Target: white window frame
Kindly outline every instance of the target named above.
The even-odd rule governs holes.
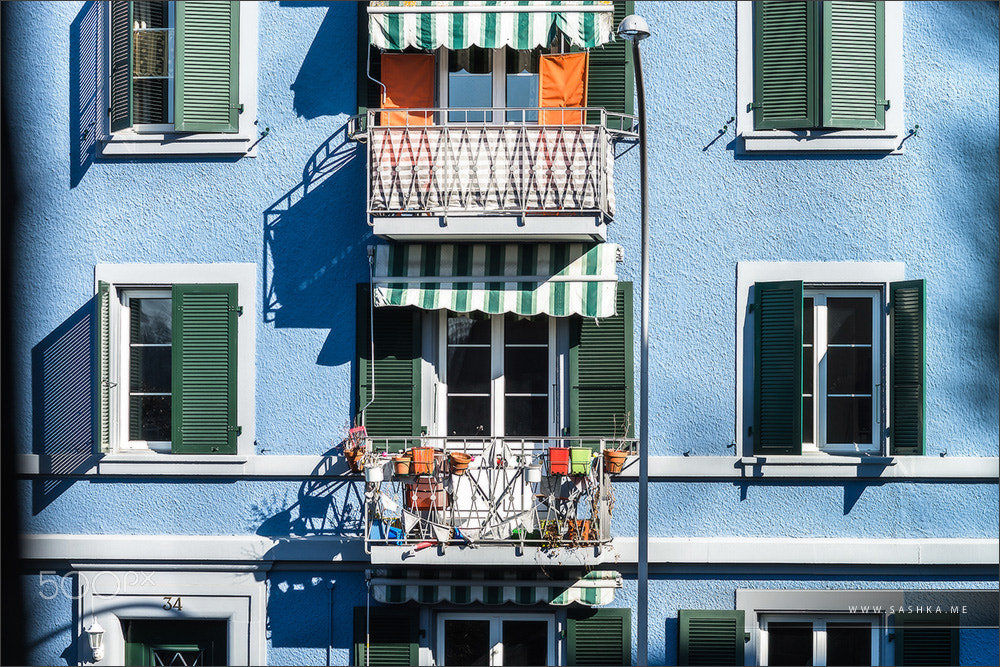
[[[505,437],[505,399],[504,354],[505,349],[504,326],[506,314],[489,315],[491,322],[491,432],[481,437]],[[560,417],[565,412],[557,407],[562,405],[564,395],[560,359],[566,356],[557,334],[559,317],[545,316],[548,321],[548,422],[549,428],[548,437],[558,436],[560,432]],[[431,435],[448,436],[447,425],[447,401],[448,397],[447,374],[447,319],[450,311],[441,310],[434,313],[437,320],[437,362],[435,372],[438,386],[435,396],[434,414],[437,415]],[[463,436],[454,436],[453,440],[461,440]],[[533,439],[526,436],[525,441]],[[479,436],[467,436],[474,439]],[[537,438],[544,439],[545,435]]]
[[[769,665],[768,625],[773,622],[811,622],[813,626],[813,657],[812,664],[821,667],[827,665],[827,641],[826,624],[830,622],[854,621],[871,624],[871,640],[870,665],[879,665],[880,625],[878,615],[872,615],[841,613],[837,614],[797,613],[762,614],[759,623],[758,632],[760,637],[759,646],[759,665]]]
[[[174,132],[174,122],[173,113],[175,88],[174,84],[175,78],[174,74],[175,58],[175,33],[176,21],[175,2],[167,2],[167,28],[162,32],[166,32],[168,73],[166,78],[168,81],[166,107],[168,123],[147,124],[133,123],[131,130],[138,134],[165,134]],[[130,26],[131,31],[135,31],[134,26]]]
[[[547,659],[545,664],[554,665],[558,664],[556,649],[556,620],[554,614],[527,613],[481,613],[459,612],[447,612],[437,614],[436,621],[436,656],[438,660],[434,664],[443,664],[446,641],[445,632],[445,621],[452,620],[489,621],[491,633],[490,665],[503,665],[502,622],[507,621],[541,621],[546,622],[548,643],[547,648]]]
[[[104,139],[100,144],[101,157],[130,157],[196,155],[235,155],[249,157],[256,157],[256,143],[259,137],[257,127],[258,1],[240,1],[239,40],[239,102],[243,108],[238,115],[238,131],[234,133],[190,133],[176,132],[158,125],[140,125],[111,132],[109,116],[104,119]],[[105,108],[110,108],[110,86],[105,82]],[[110,30],[105,30],[109,41],[105,45],[106,63],[110,57]],[[174,8],[171,1],[170,15],[173,22]],[[172,101],[173,86],[171,82],[169,93]],[[171,55],[171,75],[174,60]],[[111,17],[107,11],[107,21]]]
[[[130,387],[131,345],[130,319],[131,311],[129,300],[139,298],[172,298],[170,286],[152,288],[139,288],[123,287],[116,290],[120,298],[110,307],[120,309],[117,329],[111,336],[111,344],[113,351],[116,347],[119,353],[117,361],[118,373],[113,380],[120,389],[117,393],[119,397],[117,409],[120,420],[117,438],[120,450],[151,450],[164,453],[171,453],[171,441],[156,441],[134,440],[130,439],[129,404],[132,391]]]
[[[753,100],[754,85],[753,72],[753,4],[751,0],[740,0],[737,4],[737,105],[736,113],[737,135],[744,138],[746,152],[770,151],[787,152],[811,151],[818,152],[838,151],[843,152],[874,151],[896,154],[903,153],[904,125],[903,15],[903,3],[896,0],[886,0],[884,17],[885,93],[890,105],[885,111],[885,129],[805,130],[755,130],[754,125],[754,114],[750,107]]]
[[[875,404],[876,420],[884,427],[890,397],[885,380],[889,373],[888,344],[888,314],[885,308],[890,283],[905,280],[905,264],[897,262],[741,262],[737,263],[736,326],[736,420],[734,440],[737,444],[737,456],[753,457],[753,439],[746,426],[753,423],[754,383],[754,321],[749,311],[751,287],[758,282],[802,280],[806,289],[819,286],[881,290],[881,329],[878,336],[878,344],[882,353],[874,373],[881,376],[882,391]],[[841,452],[826,450],[809,451],[803,446],[803,454],[785,458],[801,461],[803,456],[822,457],[835,457]],[[879,455],[885,452],[884,428],[877,438],[878,446],[867,452],[858,452],[852,448],[849,453],[864,455]]]
[[[237,284],[239,303],[245,310],[237,320],[237,424],[243,428],[238,436],[236,457],[248,457],[255,453],[255,344],[256,265],[248,264],[98,264],[95,268],[95,294],[101,281],[109,284],[110,377],[115,384],[110,389],[110,455],[139,456],[153,461],[176,462],[182,459],[209,463],[213,458],[225,462],[234,462],[234,454],[221,454],[216,456],[171,454],[170,443],[150,443],[128,440],[128,311],[118,294],[125,292],[135,294],[169,291],[174,284]]]

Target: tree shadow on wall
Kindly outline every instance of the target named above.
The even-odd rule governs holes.
[[[82,306],[32,349],[32,430],[33,452],[39,459],[39,472],[43,475],[72,475],[81,473],[96,464],[95,444],[97,427],[93,410],[96,401],[95,354],[96,345],[94,321],[96,296]],[[32,479],[32,514],[37,515],[74,483],[73,479],[47,478],[43,476]]]
[[[346,124],[327,139],[312,155],[303,170],[303,180],[264,211],[262,318],[280,328],[330,328],[330,333],[317,359],[319,365],[334,366],[349,362],[354,358],[353,345],[347,344],[354,339],[354,284],[368,278],[367,246],[373,236],[366,222],[364,149],[348,137]]]
[[[69,55],[69,108],[70,166],[70,188],[76,188],[97,156],[98,146],[105,110],[104,96],[107,79],[103,49],[105,42],[104,32],[107,20],[104,10],[106,3],[90,1],[85,3],[70,26]]]

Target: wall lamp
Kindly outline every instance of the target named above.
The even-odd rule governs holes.
[[[93,655],[94,662],[99,662],[103,659],[104,655],[103,637],[105,629],[95,620],[86,630],[90,647]]]

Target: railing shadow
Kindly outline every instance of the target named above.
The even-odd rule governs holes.
[[[69,91],[70,187],[75,188],[80,182],[97,156],[98,147],[104,110],[105,70],[105,61],[102,49],[105,42],[104,35],[106,20],[104,9],[106,3],[90,1],[85,3],[70,26],[69,69],[70,78]]]

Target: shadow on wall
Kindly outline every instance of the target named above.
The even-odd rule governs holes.
[[[69,55],[70,88],[69,93],[70,187],[74,188],[79,184],[97,155],[98,141],[101,133],[105,108],[104,100],[105,64],[103,49],[105,42],[104,32],[107,21],[104,12],[105,3],[92,1],[85,3],[70,26]]]
[[[87,302],[44,339],[32,348],[32,431],[33,451],[39,458],[40,472],[63,475],[78,473],[93,466],[96,460],[94,448],[96,426],[93,411],[95,400],[95,298]],[[55,479],[37,478],[32,481],[32,513],[36,515],[73,484],[73,479]]]
[[[345,48],[345,44],[353,44],[354,40],[357,3],[353,2],[327,2],[328,10],[304,58],[297,76],[290,88],[293,93],[293,109],[298,116],[307,119],[325,116],[357,113],[354,105],[355,71],[345,62],[337,66],[331,66],[331,54],[350,54],[353,49]],[[316,7],[318,3],[282,2],[280,7]]]
[[[326,140],[312,155],[304,168],[302,181],[264,211],[263,268],[263,319],[280,328],[330,328],[330,333],[317,359],[317,364],[333,366],[349,362],[354,358],[353,346],[348,343],[354,339],[354,283],[367,280],[368,270],[366,246],[372,238],[365,211],[363,152],[357,143],[347,138],[346,124]]]
[[[364,482],[354,478],[341,478],[335,475],[348,471],[339,446],[326,452],[308,479],[300,486],[296,500],[286,507],[287,500],[274,498],[269,502],[252,504],[251,511],[254,520],[261,522],[255,533],[268,537],[338,536],[340,537],[362,536],[364,527],[364,501],[363,494]]]

